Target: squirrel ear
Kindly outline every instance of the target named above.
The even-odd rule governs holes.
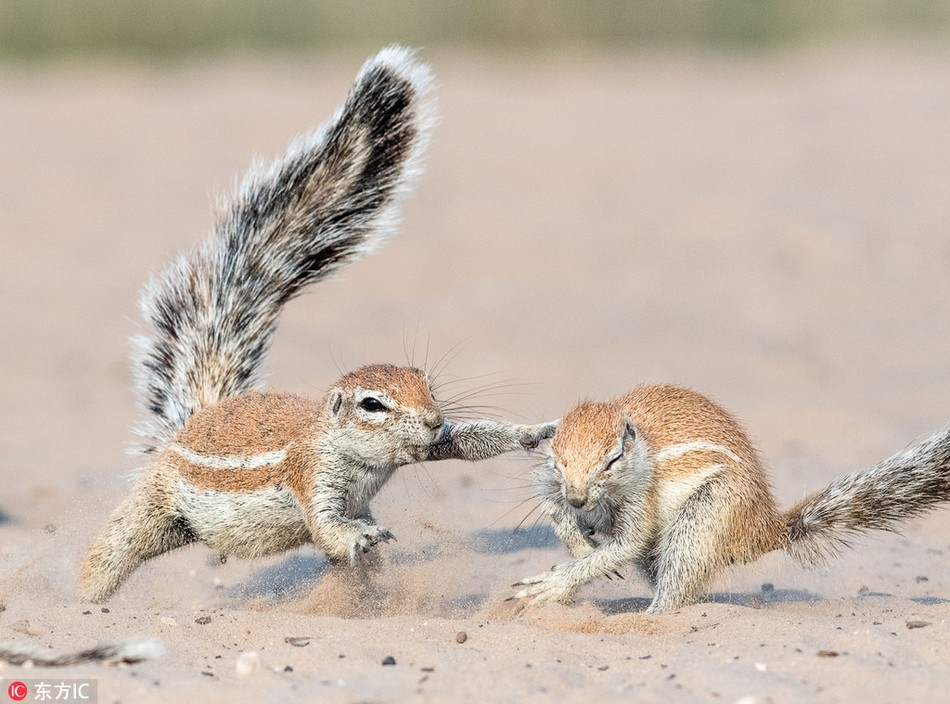
[[[626,418],[625,421],[623,433],[624,441],[634,442],[637,438],[637,432],[636,428],[633,423],[629,418]]]
[[[344,400],[342,392],[338,390],[334,390],[329,393],[327,404],[329,412],[331,418],[336,418],[340,413]]]

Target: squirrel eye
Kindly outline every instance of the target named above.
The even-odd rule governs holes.
[[[605,466],[605,471],[609,470],[614,467],[615,464],[623,457],[622,453],[615,456],[609,460]]]
[[[382,412],[388,410],[387,406],[377,398],[373,397],[366,397],[359,402],[358,406],[363,410],[373,413]]]

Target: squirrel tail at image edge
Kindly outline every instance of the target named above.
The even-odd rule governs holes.
[[[873,530],[896,531],[902,522],[920,516],[950,499],[950,429],[943,429],[926,440],[890,457],[869,468],[840,477],[824,488],[810,495],[782,514],[785,531],[783,549],[804,565],[821,565],[851,545],[852,539],[862,532]]]

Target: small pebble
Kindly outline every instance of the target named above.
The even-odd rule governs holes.
[[[261,670],[263,665],[261,657],[259,653],[255,651],[242,652],[238,657],[235,664],[236,674],[243,677],[250,676]]]
[[[33,636],[38,636],[42,633],[31,625],[27,619],[21,619],[8,625],[10,629],[23,634]]]
[[[605,664],[598,667],[598,671],[605,671],[609,669],[609,665]]]
[[[918,620],[908,620],[905,624],[908,629],[914,629],[923,628],[932,624],[928,621]]]
[[[106,607],[101,607],[101,610],[100,608],[101,613],[110,613],[110,609]]]
[[[867,595],[870,591],[869,587],[867,585],[863,585],[859,587],[857,594],[861,596]]]
[[[816,653],[818,657],[830,658],[839,657],[839,652],[831,650],[820,650]]]
[[[91,615],[92,612],[90,610],[86,610],[81,613],[84,615]],[[2,611],[2,608],[0,608],[0,611]]]
[[[195,619],[195,623],[201,625],[206,625],[211,623],[212,619],[210,615],[204,615],[206,616],[201,616]]]
[[[283,670],[285,672],[293,672],[293,670],[292,666],[288,665],[286,665]]]
[[[773,583],[767,582],[761,585],[761,591],[764,593],[770,593],[774,591],[775,587]]]
[[[294,647],[305,647],[309,645],[312,637],[285,637],[284,642]]]
[[[929,577],[922,575],[920,575],[915,578],[916,582],[920,583],[929,581]]]
[[[427,667],[422,667],[419,669],[423,672],[430,673],[435,671],[435,668],[430,666],[425,666]]]
[[[460,644],[465,643],[468,637],[466,632],[461,631],[456,634],[456,642]]]
[[[386,656],[382,661],[382,666],[392,666],[396,665],[396,659],[392,656]]]

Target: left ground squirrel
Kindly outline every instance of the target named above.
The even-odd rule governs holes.
[[[267,168],[252,167],[221,222],[197,249],[176,261],[146,287],[140,306],[155,332],[138,340],[134,364],[139,400],[148,417],[140,433],[150,440],[144,451],[156,456],[83,559],[79,584],[82,599],[99,602],[108,599],[143,561],[198,540],[227,556],[258,557],[312,542],[333,560],[356,562],[377,543],[393,538],[370,514],[369,503],[398,466],[423,460],[484,459],[519,448],[530,449],[555,432],[553,424],[515,425],[489,420],[447,422],[424,370],[381,364],[364,367],[343,376],[320,401],[294,395],[257,391],[257,371],[273,337],[281,307],[311,283],[323,279],[345,263],[371,250],[394,227],[397,205],[411,188],[434,116],[428,93],[431,72],[404,49],[390,46],[365,63],[343,106],[325,126],[293,143],[287,155]]]

